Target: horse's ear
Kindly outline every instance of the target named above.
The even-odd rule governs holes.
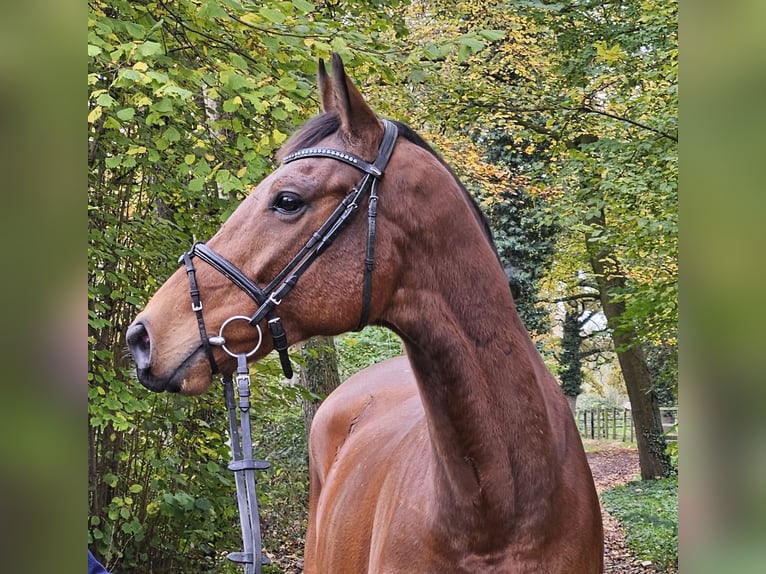
[[[341,130],[353,137],[361,137],[370,130],[377,131],[380,127],[380,123],[372,110],[367,104],[359,91],[350,80],[346,74],[341,57],[335,52],[332,57],[332,64],[334,103],[333,109],[338,112],[341,119]],[[325,90],[320,79],[320,89],[323,93],[323,100]]]
[[[326,70],[325,64],[323,59],[319,59],[317,76],[321,107],[324,112],[327,112],[335,110],[335,105],[332,84]]]

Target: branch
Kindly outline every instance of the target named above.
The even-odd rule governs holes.
[[[584,299],[599,300],[599,296],[598,293],[580,293],[582,294],[577,294],[554,299],[552,300],[547,300],[541,299],[540,301],[544,303],[562,303]]]
[[[602,354],[606,352],[604,349],[590,349],[592,350],[584,351],[577,354],[578,358],[582,359],[590,356]]]
[[[518,108],[502,106],[502,112],[513,114],[512,120],[520,125],[537,133],[557,139],[562,139],[563,135],[561,132],[555,132],[538,124],[523,119],[516,114],[552,113],[565,111],[596,114],[620,121],[651,132],[675,142],[678,142],[678,137],[635,120],[617,115],[594,107],[587,104],[584,104],[578,107],[564,106],[549,106],[530,108]],[[484,105],[476,102],[472,109],[479,107],[490,110],[490,104]]]
[[[591,319],[592,318],[600,312],[600,310],[598,311],[590,311],[590,313],[586,315],[588,316],[582,317],[580,318],[579,323],[581,327],[588,323]]]
[[[637,121],[623,117],[601,110],[595,108],[588,105],[585,105],[578,108],[564,108],[573,111],[578,111],[588,113],[593,113],[621,121],[652,132],[657,134],[674,142],[679,142],[677,137]]]

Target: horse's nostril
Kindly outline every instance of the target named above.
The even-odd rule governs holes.
[[[126,336],[127,346],[134,359],[139,370],[148,368],[150,366],[151,352],[151,339],[146,329],[142,323],[135,323],[129,327]]]

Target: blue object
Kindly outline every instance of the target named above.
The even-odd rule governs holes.
[[[95,558],[88,549],[88,574],[110,574]]]

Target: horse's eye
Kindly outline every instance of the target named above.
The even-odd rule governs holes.
[[[297,214],[305,205],[301,197],[295,193],[291,192],[280,192],[276,197],[271,208],[283,214],[292,215]]]

